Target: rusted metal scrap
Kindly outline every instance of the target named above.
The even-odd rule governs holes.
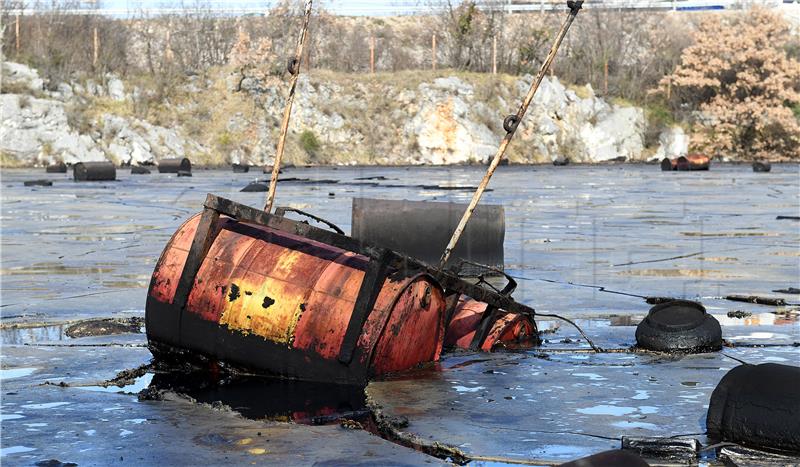
[[[710,169],[710,158],[707,156],[699,154],[690,154],[686,156],[681,156],[675,159],[664,158],[661,162],[661,169],[664,171],[705,171]]]
[[[430,266],[389,249],[371,246],[346,236],[208,194],[203,213],[185,222],[171,239],[157,263],[148,292],[146,314],[148,339],[154,354],[168,356],[173,351],[182,349],[273,375],[295,379],[363,385],[372,376],[408,369],[421,363],[438,360],[442,348],[446,326],[447,298],[464,294],[493,308],[530,317],[526,330],[538,341],[533,315],[535,311],[494,290],[464,280],[454,274]]]

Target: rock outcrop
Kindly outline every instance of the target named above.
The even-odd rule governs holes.
[[[148,164],[165,157],[191,157],[194,163],[224,162],[271,164],[285,100],[286,84],[275,76],[264,81],[250,77],[235,80],[223,72],[218,79],[191,81],[193,100],[168,106],[177,125],[166,128],[114,109],[123,109],[145,92],[109,75],[100,83],[89,81],[59,85],[47,91],[37,72],[21,64],[5,63],[6,83],[13,82],[12,93],[0,94],[0,151],[26,164],[47,164],[60,159],[67,163],[106,159],[125,164]],[[379,79],[324,73],[300,76],[290,130],[289,160],[305,163],[443,164],[486,163],[494,154],[504,134],[502,122],[506,115],[515,111],[534,78],[463,74],[425,79],[422,75],[399,74]],[[591,86],[569,89],[552,76],[543,81],[507,155],[515,163],[547,163],[557,159],[580,163],[644,159],[645,116],[641,108],[611,104],[596,96]],[[686,137],[679,128],[662,135],[660,151],[673,157],[685,149]],[[76,102],[90,108],[86,121],[73,129],[68,114]],[[260,115],[245,110],[248,101],[257,103]],[[196,139],[188,139],[186,127],[194,125]],[[215,120],[216,124],[199,123],[198,118]],[[207,102],[226,103],[224,107]]]

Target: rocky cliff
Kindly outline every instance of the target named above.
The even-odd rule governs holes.
[[[211,75],[191,79],[159,105],[159,113],[137,111],[148,89],[108,76],[104,81],[63,84],[49,90],[36,71],[17,63],[4,62],[0,99],[0,150],[3,165],[27,165],[107,159],[120,163],[144,164],[166,157],[190,157],[195,163],[218,164],[233,162],[271,164],[287,87],[280,78],[243,78],[224,68]],[[436,164],[484,163],[492,157],[504,133],[502,119],[515,110],[534,78],[487,74],[410,72],[374,75],[351,75],[317,71],[300,77],[286,158],[291,163],[342,164]],[[658,147],[644,148],[645,116],[640,108],[609,103],[596,95],[590,86],[569,89],[552,76],[544,80],[507,156],[515,163],[546,163],[565,156],[574,162],[592,163],[618,159],[633,161],[685,154],[688,140],[679,128],[663,132]]]

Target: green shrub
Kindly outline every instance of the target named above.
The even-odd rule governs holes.
[[[321,144],[315,134],[311,130],[305,129],[300,135],[300,146],[305,152],[311,156],[316,156],[321,147]]]

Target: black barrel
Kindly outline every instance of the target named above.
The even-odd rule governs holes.
[[[239,164],[235,163],[233,164],[232,165],[232,169],[234,173],[248,173],[251,167],[247,164]]]
[[[741,365],[732,369],[725,375],[712,393],[707,416],[707,426],[708,434],[712,439],[732,442],[751,447],[782,450],[800,453],[800,367],[769,363],[757,365]]]
[[[116,169],[113,163],[106,161],[100,162],[83,162],[73,165],[73,177],[75,181],[110,181],[116,179]]]
[[[671,171],[676,170],[676,168],[673,164],[673,163],[670,159],[665,157],[660,163],[661,170],[664,171]]]
[[[437,264],[467,206],[459,203],[354,198],[352,206],[352,237],[367,243],[399,251],[433,265]],[[457,264],[463,259],[502,269],[504,264],[504,244],[505,227],[503,207],[498,205],[478,205],[447,265]],[[474,271],[473,267],[464,267],[465,271]]]
[[[757,161],[752,163],[753,172],[762,173],[770,172],[771,170],[771,165],[769,162],[765,161]]]
[[[720,324],[715,318],[707,313],[705,308],[699,303],[685,300],[673,300],[653,306],[646,317],[638,326],[636,332],[637,346],[649,350],[669,352],[675,351],[684,352],[700,352],[720,350],[722,345],[722,336]]]
[[[65,173],[67,172],[67,168],[66,164],[62,161],[59,161],[46,167],[46,173]]]
[[[168,159],[163,159],[158,162],[158,169],[159,173],[171,173],[186,172],[191,173],[191,161],[187,158],[172,158]]]

